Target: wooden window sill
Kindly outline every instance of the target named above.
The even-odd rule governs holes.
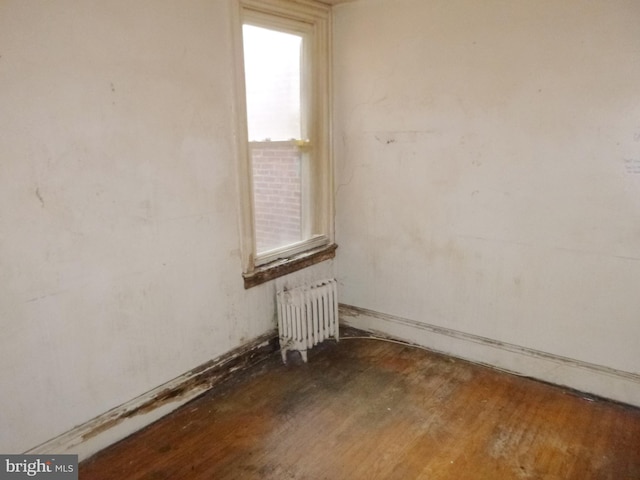
[[[318,263],[334,258],[337,244],[330,244],[301,253],[286,259],[280,259],[261,266],[256,268],[251,272],[243,274],[245,290],[274,279],[294,272]]]

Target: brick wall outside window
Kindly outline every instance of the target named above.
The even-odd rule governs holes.
[[[258,142],[250,144],[253,169],[255,220],[255,229],[257,248],[258,253],[301,240],[301,195],[300,154],[297,147],[279,142]]]

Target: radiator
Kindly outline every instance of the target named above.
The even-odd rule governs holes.
[[[295,350],[299,351],[304,362],[307,362],[307,350],[328,338],[333,337],[337,342],[339,338],[337,281],[333,279],[327,279],[308,285],[284,290],[277,292],[277,302],[278,324],[280,345],[283,363],[286,363],[288,350]]]

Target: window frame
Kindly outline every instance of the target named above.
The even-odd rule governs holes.
[[[234,20],[236,91],[238,182],[240,197],[240,222],[242,266],[245,289],[335,256],[334,229],[333,162],[330,146],[330,93],[331,11],[329,6],[312,0],[236,0],[236,14]],[[321,233],[305,240],[257,255],[254,219],[253,173],[248,137],[243,44],[243,27],[245,23],[287,32],[303,34],[309,43],[306,52],[311,58],[307,74],[312,81],[306,108],[310,109],[308,129],[314,151],[309,167],[310,171],[310,180],[313,184],[312,192],[308,202],[313,212],[310,216],[314,231]]]

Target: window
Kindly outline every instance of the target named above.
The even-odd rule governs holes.
[[[333,206],[332,169],[329,144],[329,10],[327,6],[309,1],[301,2],[290,0],[240,0],[240,22],[238,57],[240,136],[240,187],[242,198],[243,267],[246,287],[251,286],[333,256],[335,249],[333,242]]]

